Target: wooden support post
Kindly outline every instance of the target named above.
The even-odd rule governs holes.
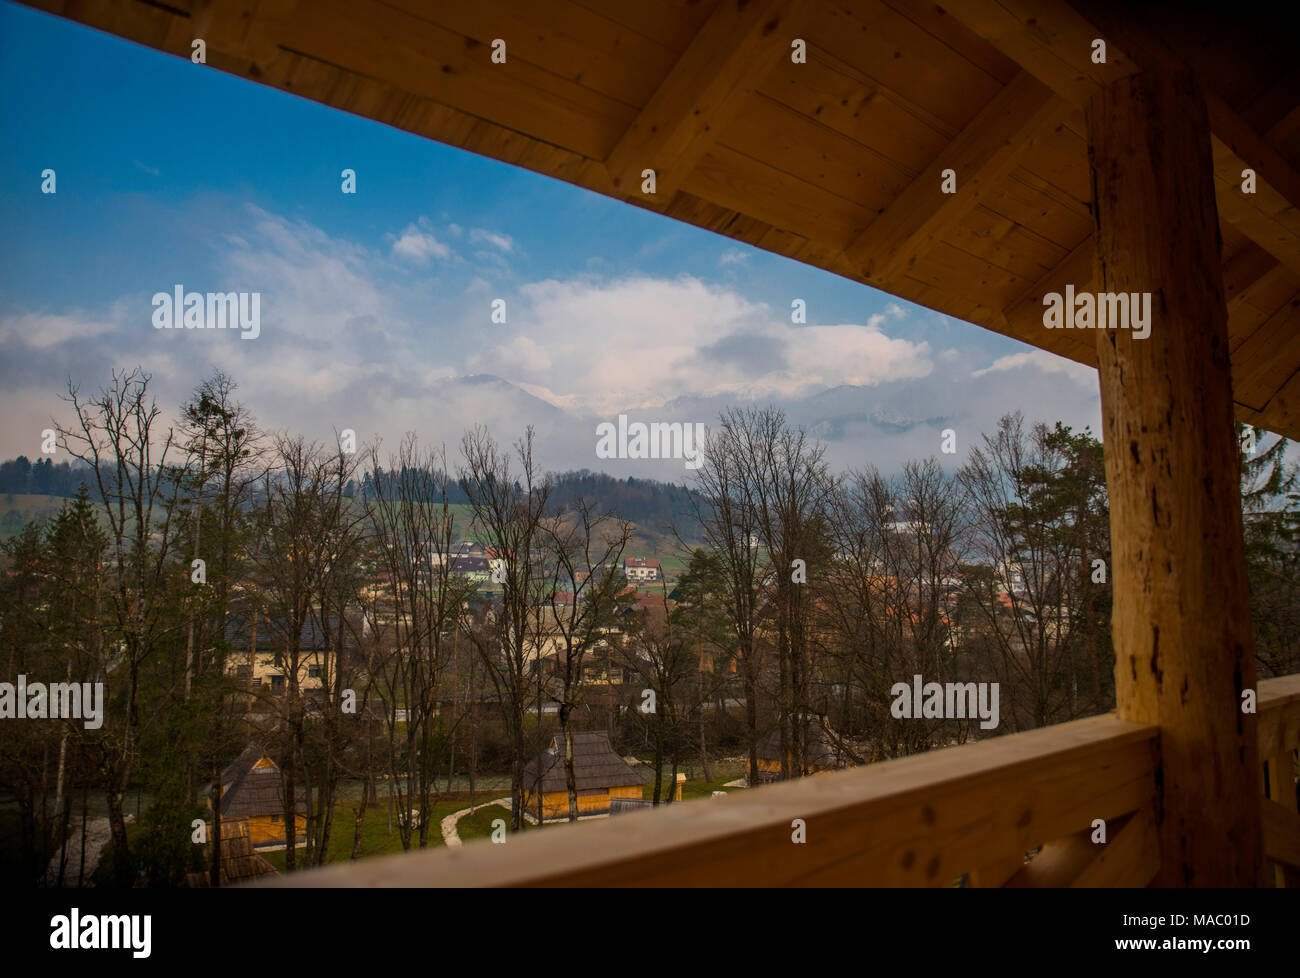
[[[1160,726],[1155,820],[1161,863],[1155,886],[1261,886],[1265,880],[1255,715],[1242,713],[1242,689],[1255,689],[1256,674],[1245,562],[1224,290],[1207,110],[1203,95],[1187,72],[1147,72],[1111,82],[1090,99],[1087,110],[1096,230],[1093,288],[1102,293],[1152,293],[1150,334],[1141,340],[1126,328],[1097,330],[1106,469],[1111,511],[1117,699],[1119,718]]]

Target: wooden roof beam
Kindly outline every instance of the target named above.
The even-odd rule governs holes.
[[[1054,267],[1025,289],[1004,308],[1003,315],[1015,335],[1025,335],[1024,323],[1041,321],[1043,296],[1051,292],[1061,292],[1066,284],[1073,284],[1077,290],[1086,290],[1092,284],[1095,237],[1090,234]],[[1225,293],[1230,311],[1243,301],[1250,288],[1279,264],[1274,257],[1256,245],[1248,243],[1234,258],[1226,262],[1223,269]],[[1091,342],[1086,340],[1081,343],[1091,351],[1081,362],[1095,363],[1095,351]]]
[[[1067,108],[1051,91],[1031,75],[1023,71],[1005,87],[845,250],[849,260],[863,267],[863,274],[874,282],[887,282],[905,269],[981,202],[991,187],[1011,172],[1039,136],[1059,123]],[[944,193],[941,188],[945,171],[954,170],[956,193]]]
[[[798,0],[722,0],[605,160],[611,182],[624,197],[641,197],[642,170],[655,170],[656,195],[665,207],[685,178],[741,104],[757,88],[778,57],[790,55],[793,36],[779,29],[790,22]]]
[[[945,0],[943,6],[949,13],[1079,108],[1104,86],[1146,68],[1173,70],[1183,66],[1175,54],[1159,39],[1136,24],[1130,11],[1099,12],[1091,4],[1086,17],[1064,0]],[[1213,92],[1207,92],[1218,208],[1221,216],[1292,269],[1300,273],[1300,174]],[[1243,169],[1254,169],[1257,180],[1256,193],[1241,193]],[[1106,63],[1092,63],[1093,41],[1099,38],[1106,41]]]
[[[1004,326],[999,330],[1021,340],[1042,323],[1043,297],[1050,292],[1062,293],[1066,284],[1072,284],[1076,290],[1087,291],[1092,285],[1095,236],[1089,235],[1052,269],[1022,291],[1002,312]],[[1236,405],[1238,418],[1261,427],[1285,433],[1293,431],[1296,409],[1300,407],[1300,373],[1279,389],[1262,408],[1250,405],[1238,395]],[[1279,265],[1275,258],[1254,244],[1249,244],[1222,268],[1229,312],[1243,301],[1250,287]],[[1037,346],[1089,366],[1096,366],[1096,351],[1088,331],[1044,330],[1045,335]],[[1240,378],[1234,366],[1234,386]]]
[[[1222,216],[1294,272],[1300,274],[1300,174],[1218,97],[1207,92],[1207,105],[1213,134],[1212,149],[1217,205]],[[1243,170],[1254,169],[1257,187],[1254,193],[1242,193]]]
[[[1109,36],[1103,34],[1064,0],[944,0],[942,6],[952,16],[1080,109],[1085,107],[1090,97],[1108,84],[1142,70],[1124,51],[1111,45]],[[1103,64],[1092,64],[1092,42],[1099,37],[1107,40],[1107,61]]]

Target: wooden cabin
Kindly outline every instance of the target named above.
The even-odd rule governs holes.
[[[250,833],[249,818],[236,818],[221,821],[220,860],[220,885],[224,886],[249,881],[265,876],[278,875],[274,867],[254,851]],[[186,887],[205,888],[211,885],[210,871],[186,873]],[[209,841],[204,847],[206,864],[211,864],[212,837],[209,833]]]
[[[280,768],[259,746],[249,745],[241,755],[221,773],[221,811],[223,827],[227,819],[246,821],[248,836],[253,847],[284,845],[286,840],[285,823],[285,802]],[[304,800],[296,800],[296,838],[301,844],[306,838],[306,806]],[[210,809],[212,793],[208,790]]]
[[[603,732],[578,732],[572,734],[578,809],[580,816],[610,813],[611,799],[618,798],[641,799],[646,778],[613,750],[607,734]],[[569,801],[563,735],[556,735],[545,750],[526,766],[524,774],[527,810],[535,813],[538,809],[538,794],[540,790],[543,820],[568,819]]]
[[[816,774],[850,767],[853,763],[840,738],[831,728],[824,717],[810,716],[806,719],[804,741],[809,774]],[[778,781],[782,775],[781,731],[777,726],[759,741],[757,750],[759,778],[760,782]],[[793,745],[786,744],[787,770],[794,771],[796,764]]]
[[[632,844],[616,821],[493,847],[403,855],[365,870],[338,866],[295,877],[295,884],[728,884],[942,885],[947,882],[1213,887],[1300,882],[1295,752],[1300,739],[1300,675],[1259,679],[1251,627],[1234,419],[1300,438],[1300,99],[1294,87],[1295,37],[1281,7],[1256,14],[1228,4],[1208,12],[1167,0],[1125,5],[1111,0],[616,0],[598,5],[524,0],[398,5],[372,0],[294,5],[246,0],[26,2],[189,60],[194,38],[206,40],[207,66],[547,175],[794,259],[1098,369],[1110,510],[1117,710],[1111,714],[954,747],[730,796],[725,805],[674,805],[643,819]],[[1150,330],[1058,328],[1043,317],[1053,294],[1152,295]],[[818,845],[790,847],[790,819],[814,825]],[[1088,828],[1099,817],[1111,827],[1105,850],[1089,846]]]

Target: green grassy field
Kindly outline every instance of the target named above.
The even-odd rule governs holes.
[[[387,829],[387,801],[368,806],[364,817],[359,858],[402,852],[400,835],[395,825],[391,836]],[[342,801],[336,804],[327,863],[349,862],[353,838],[353,802]],[[460,819],[457,832],[464,842],[490,838],[494,820],[503,818],[508,828],[510,817],[508,811],[500,806],[488,805]],[[443,845],[440,827],[441,818],[469,806],[468,792],[458,792],[440,799],[430,807],[429,847]],[[724,770],[715,766],[713,780],[687,780],[683,786],[683,801],[712,797],[712,791],[742,790],[723,788],[724,784],[744,772],[728,768]],[[284,871],[284,854],[283,850],[261,853],[277,870]],[[494,797],[509,795],[508,787],[496,791],[478,792],[474,802],[480,805]],[[643,797],[650,799],[653,793],[652,784],[643,788]],[[534,825],[525,822],[525,830],[536,829]],[[668,784],[665,772],[665,790]]]
[[[508,837],[509,833],[510,813],[502,806],[490,805],[461,818],[457,826],[458,833],[463,842],[491,837],[494,820],[501,819],[505,823]],[[522,825],[521,831],[537,828],[525,820]]]
[[[392,834],[388,835],[388,804],[385,799],[367,806],[363,821],[359,858],[403,852],[395,814]],[[353,802],[336,803],[327,856],[328,864],[350,861],[354,834]],[[442,818],[468,805],[468,795],[456,794],[437,801],[430,808],[429,847],[443,846],[440,824]],[[285,852],[280,850],[260,853],[276,870],[283,871],[285,867]],[[412,849],[418,848],[418,831],[413,836]],[[299,858],[303,856],[304,850],[299,849]],[[481,792],[475,802],[483,798]]]
[[[27,523],[33,521],[42,521],[56,514],[69,499],[47,495],[5,493],[0,496],[0,539],[7,539],[18,534]]]

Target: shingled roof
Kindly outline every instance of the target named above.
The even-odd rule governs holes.
[[[578,791],[645,784],[647,779],[623,760],[612,748],[607,734],[603,732],[574,732],[573,736],[574,766]],[[563,737],[559,735],[552,738],[550,746],[526,765],[524,773],[524,787],[530,791],[536,791],[540,773],[542,794],[567,791],[567,780],[565,771]]]
[[[829,727],[823,718],[811,716],[806,718],[806,732],[805,737],[807,760],[809,765],[827,768],[842,767],[851,762],[849,755],[839,743],[839,738]],[[780,741],[780,731],[779,727],[772,730],[759,744],[757,753],[759,758],[770,761],[777,761],[781,760]]]
[[[245,818],[221,822],[221,856],[220,881],[223,886],[266,875],[278,875],[274,867],[252,849],[248,822]],[[186,885],[190,887],[208,887],[210,883],[209,872],[186,873]],[[211,843],[205,844],[205,851],[210,853]],[[205,857],[205,861],[210,861],[210,855]]]
[[[223,788],[221,808],[223,818],[241,818],[283,814],[285,805],[280,769],[261,747],[251,743],[237,759],[222,772],[221,781]],[[295,811],[306,814],[305,802],[300,799],[295,801]]]

